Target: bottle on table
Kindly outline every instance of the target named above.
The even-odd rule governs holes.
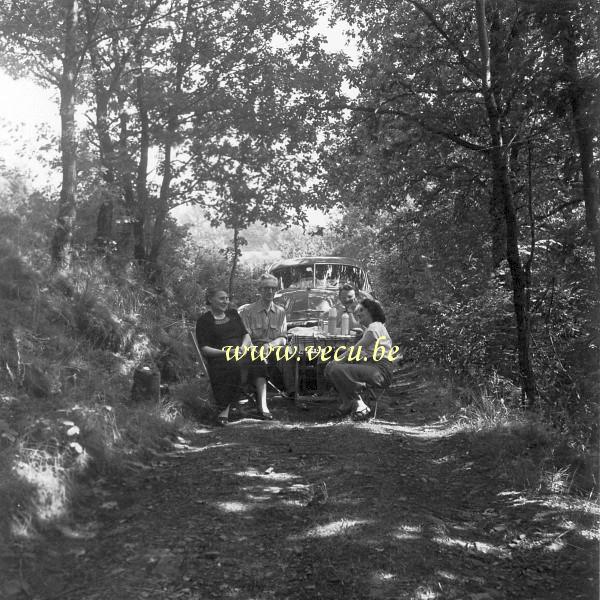
[[[350,320],[348,312],[344,312],[342,315],[341,320],[341,335],[349,335],[349,324]]]
[[[335,335],[336,333],[337,311],[334,305],[329,309],[328,318],[328,333],[331,335]]]

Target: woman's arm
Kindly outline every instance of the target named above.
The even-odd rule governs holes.
[[[205,345],[200,347],[202,354],[207,357],[211,357],[211,358],[224,356],[227,354],[224,350]]]
[[[363,348],[368,347],[377,340],[373,331],[369,329],[366,329],[361,337],[354,345],[354,347],[362,346]]]

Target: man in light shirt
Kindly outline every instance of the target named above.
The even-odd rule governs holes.
[[[254,345],[261,346],[268,350],[285,345],[287,341],[287,323],[285,309],[272,301],[279,286],[277,278],[269,274],[263,274],[259,279],[259,290],[260,298],[255,302],[243,307],[238,311]],[[282,378],[286,397],[293,399],[295,395],[294,366],[286,360],[276,361],[273,354],[270,355],[269,364],[271,374]]]

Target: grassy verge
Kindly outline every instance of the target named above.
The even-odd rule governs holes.
[[[157,452],[168,447],[182,429],[188,426],[187,415],[204,418],[210,413],[205,386],[193,377],[195,369],[187,324],[168,312],[166,303],[157,302],[156,294],[144,289],[143,279],[116,277],[102,263],[92,261],[75,266],[69,275],[40,272],[10,247],[5,247],[6,258],[0,259],[0,375],[0,542],[15,537],[32,537],[44,529],[69,520],[72,501],[80,484],[90,480],[98,474],[122,473],[133,463],[149,459]],[[171,384],[168,393],[134,404],[131,399],[132,373],[139,365],[150,365],[171,382],[189,381]]]
[[[457,410],[453,426],[458,433],[466,438],[471,447],[471,456],[495,456],[497,474],[517,489],[538,493],[573,494],[590,499],[598,497],[598,480],[599,456],[596,448],[584,448],[563,432],[551,426],[540,412],[521,409],[517,391],[505,382],[492,382],[491,386],[477,390],[455,387],[454,394]]]

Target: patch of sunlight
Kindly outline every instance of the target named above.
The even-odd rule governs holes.
[[[451,455],[447,455],[431,461],[434,464],[442,464],[451,462],[456,461],[455,457]]]
[[[404,540],[411,540],[420,539],[422,532],[422,525],[400,525],[392,535],[397,539]]]
[[[261,488],[261,489],[268,493],[275,494],[279,493],[284,488],[282,488],[278,486],[265,486]]]
[[[373,574],[373,580],[376,582],[383,583],[388,582],[397,578],[397,575],[391,574],[393,573],[383,572],[378,572]]]
[[[240,513],[249,511],[252,507],[245,503],[233,501],[229,501],[225,502],[217,502],[213,505],[224,512],[233,513]]]
[[[406,533],[395,533],[394,532],[393,537],[399,540],[415,540],[420,539],[421,536],[416,534]]]
[[[459,547],[469,551],[479,552],[483,554],[490,554],[495,556],[504,557],[509,554],[508,550],[483,542],[468,541],[447,537],[435,537],[431,540],[441,545],[453,547]]]
[[[292,474],[275,472],[260,472],[256,470],[252,469],[247,469],[249,470],[237,472],[236,475],[240,477],[256,478],[260,478],[273,480],[284,481],[294,479],[298,479],[300,476]]]
[[[557,539],[548,545],[544,546],[544,550],[548,552],[558,552],[563,550],[566,544],[566,543],[559,539]]]
[[[600,505],[594,502],[588,500],[578,499],[574,497],[562,496],[550,496],[543,498],[528,498],[519,493],[519,497],[512,500],[511,506],[536,505],[552,509],[557,509],[564,512],[582,512],[594,515],[600,515]]]
[[[429,586],[425,587],[421,586],[415,591],[414,600],[434,600],[439,597],[438,593],[434,591]]]
[[[249,493],[246,493],[246,496],[249,500],[261,502],[263,501],[267,501],[271,499],[271,496],[261,495],[257,495]]]
[[[399,425],[393,422],[381,421],[377,421],[379,422],[370,424],[370,429],[378,433],[385,435],[399,435],[405,437],[417,438],[427,440],[448,437],[454,433],[449,427],[415,426]]]
[[[351,529],[361,525],[367,524],[371,522],[370,520],[351,520],[342,519],[323,525],[313,527],[303,534],[298,536],[293,536],[292,539],[313,538],[323,538],[350,533]]]
[[[300,499],[282,499],[284,500],[280,500],[280,503],[286,506],[294,506],[292,507],[305,506],[306,504],[306,500]]]
[[[214,431],[212,429],[204,428],[194,428],[193,430],[192,428],[192,433],[197,434],[206,434],[211,433]]]
[[[435,572],[437,576],[450,581],[455,581],[460,579],[454,574],[450,572],[443,570],[439,570]]]
[[[238,446],[238,443],[217,443],[204,446],[193,446],[177,444],[173,444],[173,447],[177,448],[177,451],[166,454],[168,455],[179,456],[184,454],[193,453],[198,453],[203,452],[207,450],[218,448],[224,448],[230,446]]]
[[[596,540],[600,539],[600,530],[596,529],[597,530],[585,529],[587,530],[582,530],[578,532],[578,534],[586,539],[592,540]]]
[[[33,504],[36,517],[43,522],[60,518],[66,514],[68,506],[68,483],[61,457],[38,450],[25,450],[19,459],[14,468],[17,475],[26,482],[34,485],[36,489],[35,497]]]

